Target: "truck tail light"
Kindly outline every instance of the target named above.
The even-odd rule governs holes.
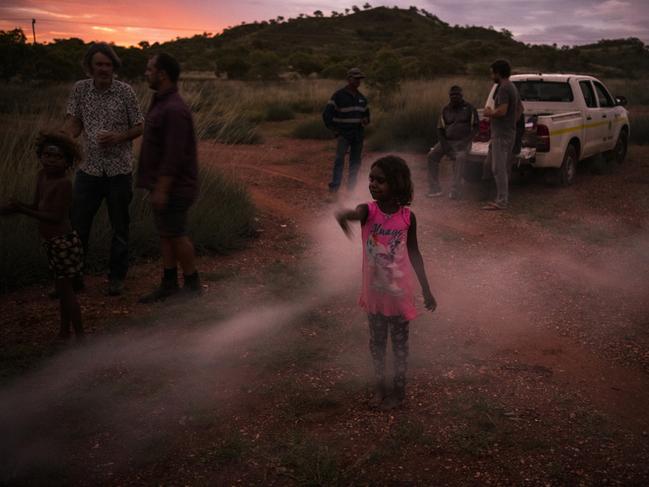
[[[474,138],[474,142],[488,142],[490,139],[490,120],[485,118],[480,120],[479,125],[479,131]]]
[[[549,129],[547,126],[539,124],[537,127],[537,133],[536,131],[537,139],[536,148],[537,152],[550,152],[550,134]]]

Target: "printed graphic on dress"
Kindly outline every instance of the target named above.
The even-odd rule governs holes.
[[[404,294],[404,290],[400,284],[401,280],[404,276],[400,263],[404,257],[403,234],[403,230],[390,230],[383,229],[381,224],[374,224],[366,243],[366,250],[368,265],[370,273],[370,284],[372,288],[383,293],[398,296]],[[383,239],[378,238],[381,236],[388,237]],[[383,244],[380,240],[384,240]]]

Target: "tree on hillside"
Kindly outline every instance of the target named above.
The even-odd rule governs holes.
[[[252,52],[249,57],[251,68],[248,75],[251,79],[272,80],[278,78],[281,66],[281,61],[279,56],[275,53],[271,51],[264,51],[258,50]]]
[[[321,18],[325,16],[321,10],[317,10],[313,12],[313,16],[317,18]]]
[[[220,52],[217,56],[215,73],[218,75],[225,75],[230,79],[242,79],[246,77],[251,67],[247,59],[247,52],[243,51],[240,49],[229,49]]]
[[[390,94],[398,90],[402,76],[402,68],[398,54],[387,48],[383,48],[377,54],[372,64],[370,71],[369,84],[377,89],[382,97]]]
[[[307,76],[313,73],[318,73],[322,71],[323,67],[317,58],[312,55],[302,52],[298,52],[291,55],[289,59],[289,63],[295,71],[305,76]]]
[[[8,80],[19,73],[25,64],[27,55],[30,47],[26,45],[26,37],[22,29],[17,28],[9,31],[0,31],[0,58],[2,61],[0,64],[0,79]]]
[[[344,11],[347,16],[350,12],[350,9],[349,8],[345,8]]]
[[[353,12],[356,13],[360,12],[362,10],[357,6],[355,5],[351,7]]]
[[[366,3],[363,5],[363,9],[367,10],[372,8],[371,4],[370,3]]]
[[[276,19],[278,23],[281,23],[286,19],[282,16],[278,16]]]

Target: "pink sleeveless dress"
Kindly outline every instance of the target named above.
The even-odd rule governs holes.
[[[363,256],[363,283],[359,304],[368,314],[381,314],[385,316],[400,316],[408,322],[417,316],[413,288],[413,271],[407,248],[407,236],[410,225],[410,208],[404,206],[391,215],[383,213],[376,202],[370,202],[368,206],[368,217],[362,228]]]

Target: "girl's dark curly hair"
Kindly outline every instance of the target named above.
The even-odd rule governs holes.
[[[411,178],[411,172],[406,162],[401,158],[396,156],[390,155],[381,158],[375,161],[371,166],[380,168],[384,173],[388,184],[391,191],[395,197],[399,205],[403,206],[407,206],[412,203],[413,195],[413,184]]]
[[[38,157],[40,158],[45,147],[49,145],[54,145],[62,150],[69,165],[70,166],[74,165],[74,163],[81,160],[82,156],[78,144],[74,140],[64,133],[52,131],[41,131],[36,140],[36,152]]]

